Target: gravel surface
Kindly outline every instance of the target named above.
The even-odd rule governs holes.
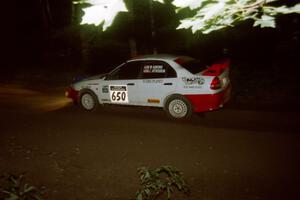
[[[195,115],[188,121],[170,121],[160,109],[106,106],[92,113],[82,111],[63,96],[64,92],[63,88],[36,91],[17,85],[0,85],[0,109],[1,113],[0,150],[0,174],[18,174],[25,173],[26,181],[38,187],[43,194],[44,199],[84,200],[103,199],[111,200],[132,199],[139,188],[138,167],[145,166],[153,168],[165,165],[170,165],[174,166],[184,173],[184,177],[190,186],[191,190],[190,196],[184,196],[179,193],[173,194],[172,199],[212,200],[259,199],[297,199],[299,195],[300,177],[299,166],[300,139],[299,116],[297,112],[265,112],[254,110],[234,109],[230,107],[217,111],[208,113],[203,117]]]

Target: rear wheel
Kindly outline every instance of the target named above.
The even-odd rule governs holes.
[[[172,119],[185,119],[189,118],[192,114],[192,108],[191,104],[184,96],[180,95],[173,95],[167,100],[165,104],[164,109],[169,117]]]
[[[96,95],[91,92],[90,92],[86,91],[88,92],[83,92],[80,97],[80,105],[83,109],[88,111],[92,111],[96,110],[96,109],[98,106],[98,101]]]

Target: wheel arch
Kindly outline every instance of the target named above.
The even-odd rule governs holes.
[[[189,102],[192,107],[193,110],[193,105],[191,101],[182,94],[178,93],[172,93],[174,94],[170,94],[165,97],[163,103],[163,108],[164,108],[169,99],[176,96],[180,96],[184,98]]]
[[[88,88],[84,88],[80,90],[79,91],[79,96],[83,95],[85,93],[89,93],[98,97],[94,91],[92,89]]]
[[[82,95],[86,93],[88,93],[92,95],[96,98],[98,104],[100,104],[99,98],[98,97],[96,93],[92,90],[88,88],[83,88],[85,89],[81,89],[79,92],[78,98],[79,96],[78,100],[79,98],[79,102],[80,100]]]

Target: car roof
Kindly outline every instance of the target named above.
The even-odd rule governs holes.
[[[129,60],[127,60],[127,62],[136,61],[149,61],[153,60],[169,62],[170,61],[175,61],[175,63],[177,63],[176,60],[179,59],[194,59],[188,56],[184,56],[168,54],[153,54],[151,55],[144,55],[138,56]],[[191,75],[189,71],[188,71],[180,65],[178,64],[179,65],[175,65],[171,66],[176,70],[176,72],[180,74],[180,76],[186,76]]]
[[[144,55],[138,56],[127,61],[131,62],[130,61],[146,60],[175,60],[177,58],[182,57],[182,56],[167,54],[151,54],[149,55]]]

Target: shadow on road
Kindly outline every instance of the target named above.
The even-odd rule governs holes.
[[[195,113],[189,120],[173,120],[169,119],[162,109],[154,108],[136,107],[114,106],[104,106],[93,112],[89,112],[82,110],[77,106],[71,103],[66,106],[54,112],[62,114],[67,113],[77,115],[84,117],[88,115],[99,119],[100,120],[105,118],[118,121],[119,120],[136,120],[136,123],[142,122],[147,122],[152,125],[164,123],[169,124],[179,124],[183,126],[191,126],[195,128],[200,127],[223,129],[243,130],[258,131],[258,132],[263,131],[277,132],[285,134],[298,133],[300,132],[300,128],[298,125],[300,119],[297,113],[271,112],[265,112],[241,110],[224,109],[203,114],[199,114]]]

